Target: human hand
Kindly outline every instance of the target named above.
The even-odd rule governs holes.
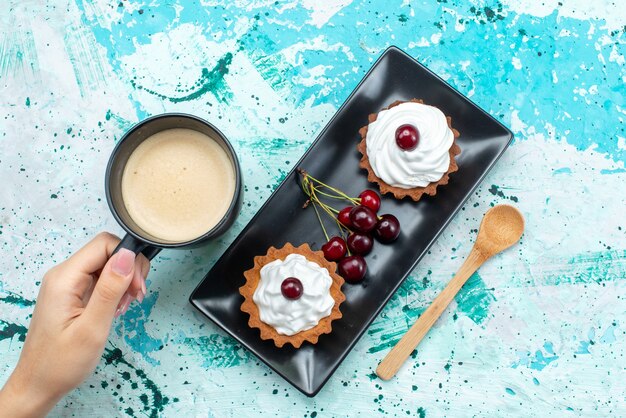
[[[93,372],[102,355],[114,317],[124,313],[134,298],[142,301],[146,291],[145,279],[149,271],[149,261],[142,255],[136,256],[132,251],[122,249],[111,257],[113,251],[119,242],[119,238],[107,233],[101,233],[67,260],[49,270],[44,276],[23,349],[16,368],[0,393],[0,416],[43,416],[68,392],[76,387]]]

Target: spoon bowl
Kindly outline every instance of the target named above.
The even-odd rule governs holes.
[[[485,257],[488,258],[500,252],[518,242],[522,235],[524,230],[524,219],[521,213],[515,207],[508,205],[498,205],[488,210],[485,214],[481,223],[476,241],[474,247],[478,251]]]

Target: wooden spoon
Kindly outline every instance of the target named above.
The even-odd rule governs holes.
[[[486,260],[516,243],[520,238],[524,229],[524,218],[516,208],[508,205],[498,205],[487,211],[481,223],[476,241],[470,253],[456,275],[383,360],[376,369],[376,373],[382,380],[389,380],[394,376],[408,357],[417,346],[469,278]]]

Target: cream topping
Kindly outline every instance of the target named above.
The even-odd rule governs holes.
[[[322,267],[299,254],[290,254],[283,260],[275,260],[262,267],[260,271],[260,281],[253,295],[253,300],[258,307],[260,320],[274,328],[280,334],[289,336],[315,327],[323,317],[329,316],[335,303],[330,293],[332,279],[327,269]],[[302,296],[295,300],[288,299],[283,296],[281,290],[281,284],[287,277],[296,277],[301,281],[303,288]]]
[[[378,113],[377,120],[369,124],[366,138],[367,154],[374,173],[388,185],[407,189],[417,187],[424,187],[433,182],[439,181],[448,170],[450,161],[449,150],[453,143],[454,135],[447,123],[445,115],[436,107],[413,102],[406,102]],[[415,126],[419,132],[419,141],[417,146],[414,150],[408,151],[403,150],[396,144],[395,135],[396,129],[405,123]]]

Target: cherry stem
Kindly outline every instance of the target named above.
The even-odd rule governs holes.
[[[319,212],[315,204],[313,204],[313,207],[315,211],[317,217],[323,232],[327,242],[328,240],[329,242],[329,237],[325,228],[322,220],[319,214]]]
[[[324,203],[318,198],[317,199],[317,203],[321,206],[325,208],[327,212],[329,211],[333,213],[338,214],[339,212],[340,211],[336,209],[331,206]],[[314,186],[313,187],[315,194],[319,194],[326,195],[325,193],[321,192]],[[331,216],[335,216],[333,215],[331,214]]]
[[[317,207],[319,205],[336,223],[339,229],[341,237],[345,239],[344,230],[346,234],[350,234],[352,231],[338,220],[337,215],[340,211],[321,201],[318,194],[324,196],[335,199],[348,200],[351,204],[356,205],[360,204],[360,198],[351,198],[344,193],[336,189],[325,184],[311,176],[304,169],[298,169],[298,171],[303,177],[301,185],[304,192],[310,199],[304,204],[305,209],[311,202],[319,222],[327,241],[330,239],[325,228]],[[320,190],[324,187],[337,194],[330,194]],[[315,181],[318,185],[314,185]],[[348,253],[350,253],[348,248]]]
[[[320,193],[330,197],[346,200],[355,205],[360,204],[360,198],[353,198],[349,196],[343,192],[333,187],[326,184],[312,176],[305,171],[300,169],[300,173],[304,176],[305,179],[309,179],[315,182],[321,186],[326,188],[335,193],[335,196],[329,195],[325,193],[320,192]]]
[[[316,188],[317,192],[318,193],[329,198],[336,199],[345,200],[345,198],[341,196],[334,195],[323,192],[319,189]]]
[[[305,189],[305,193],[309,196],[310,200],[313,203],[313,207],[325,237],[328,242],[329,238],[322,220],[319,214],[316,204],[318,204],[328,213],[329,213],[328,209],[321,203],[319,199],[316,195],[316,187],[309,182],[306,176],[303,180],[303,186],[309,186]]]

